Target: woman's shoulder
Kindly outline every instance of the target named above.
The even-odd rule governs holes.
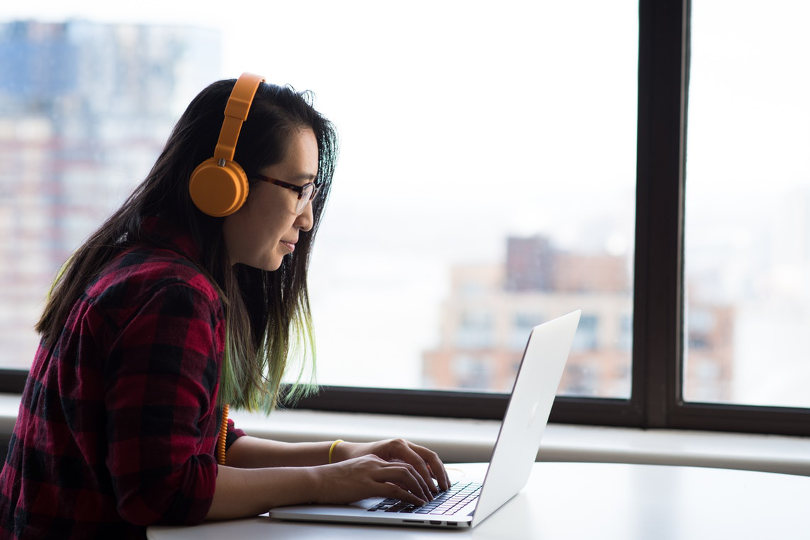
[[[175,289],[179,288],[190,289],[192,293],[216,307],[220,305],[219,289],[213,284],[206,273],[183,253],[168,248],[142,243],[130,247],[118,255],[100,272],[99,276],[87,290],[87,296],[94,301],[102,300],[131,303],[138,303],[139,299],[147,299],[169,288]]]

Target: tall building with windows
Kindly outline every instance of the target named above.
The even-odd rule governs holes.
[[[583,311],[559,392],[566,395],[626,398],[630,393],[632,334],[632,299],[629,264],[625,257],[603,254],[572,253],[558,249],[544,236],[508,238],[506,260],[501,264],[457,266],[453,269],[450,294],[442,306],[440,337],[436,348],[423,352],[423,378],[427,387],[497,391],[510,391],[531,327],[580,307]],[[733,354],[728,346],[733,330],[733,311],[724,306],[704,305],[701,311],[705,325],[691,332],[689,343],[694,354],[687,368],[687,376],[705,390],[728,391],[728,386],[717,382],[729,379]]]
[[[219,71],[219,33],[210,30],[187,27],[102,24],[83,21],[56,23],[20,21],[0,24],[0,67],[5,75],[0,80],[0,233],[3,237],[0,247],[0,342],[4,343],[0,365],[26,367],[33,357],[37,339],[32,328],[40,313],[51,279],[72,251],[116,208],[148,172],[184,106],[198,90],[215,79]]]

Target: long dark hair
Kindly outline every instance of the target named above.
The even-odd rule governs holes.
[[[302,233],[292,255],[284,258],[279,269],[271,272],[229,263],[222,230],[223,219],[206,216],[195,207],[189,195],[188,182],[192,171],[200,163],[213,155],[227,101],[236,80],[214,82],[196,96],[176,124],[162,152],[149,174],[124,203],[68,260],[56,278],[43,313],[36,327],[47,347],[56,341],[74,304],[103,267],[117,255],[140,240],[142,222],[146,217],[156,216],[187,232],[200,249],[201,259],[196,262],[218,289],[225,309],[227,335],[218,402],[249,409],[261,408],[269,411],[278,401],[280,384],[291,348],[305,358],[308,350],[314,371],[314,347],[307,282],[307,273],[311,249],[329,193],[337,155],[337,138],[332,124],[312,107],[311,94],[295,92],[292,88],[261,83],[239,137],[235,157],[250,179],[262,169],[283,161],[292,132],[302,128],[312,128],[318,143],[318,174],[319,194],[313,201],[313,228],[307,233]],[[298,382],[304,374],[306,362],[302,361],[298,373]],[[311,387],[305,385],[294,385],[300,394]]]

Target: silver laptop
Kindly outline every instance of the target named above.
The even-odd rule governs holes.
[[[582,311],[578,310],[535,327],[531,331],[497,440],[484,478],[480,481],[468,481],[458,482],[423,507],[414,506],[395,499],[373,498],[365,499],[349,505],[308,505],[281,507],[270,510],[270,518],[289,520],[319,521],[456,528],[473,527],[489,516],[514,496],[525,486],[534,463],[579,320]]]

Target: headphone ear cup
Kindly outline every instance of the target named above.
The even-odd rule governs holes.
[[[248,194],[248,181],[245,173],[239,164],[234,161],[225,161],[223,166],[216,158],[210,158],[196,167],[191,176],[189,183],[189,190],[192,201],[201,212],[213,217],[225,217],[237,211],[244,203]]]

